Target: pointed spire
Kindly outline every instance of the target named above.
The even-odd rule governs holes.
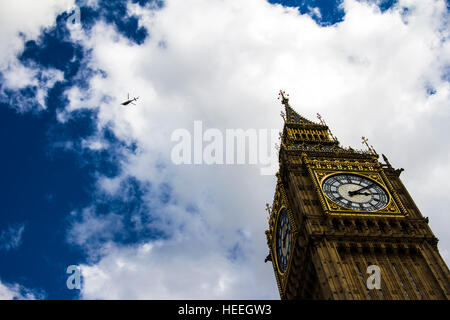
[[[284,92],[286,91],[280,90],[278,99],[281,99],[281,101],[285,108],[285,112],[281,114],[285,122],[291,123],[308,124],[313,124],[315,123],[303,117],[296,112],[289,104],[289,95]]]
[[[289,104],[289,96],[282,90],[280,90],[278,99],[280,99],[286,110],[281,112],[284,122],[284,128],[281,138],[280,145],[276,145],[277,150],[280,150],[284,148],[296,150],[319,151],[332,151],[339,147],[339,142],[333,135],[321,116],[318,113],[319,122],[314,122],[307,119],[297,113]]]
[[[287,108],[288,106],[289,108],[289,100],[288,96],[290,96],[284,92],[286,91],[280,90],[279,96],[280,96],[282,104]]]

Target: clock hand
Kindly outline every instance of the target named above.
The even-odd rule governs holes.
[[[353,196],[359,193],[360,193],[360,191],[364,190],[368,188],[369,188],[375,184],[371,184],[354,191],[350,191],[347,193],[351,196]]]
[[[362,195],[369,196],[372,194],[365,192],[363,193],[356,193],[352,194],[352,196],[357,195]]]

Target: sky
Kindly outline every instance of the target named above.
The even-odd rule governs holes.
[[[366,136],[379,154],[385,154],[395,168],[404,168],[401,178],[439,240],[438,248],[446,263],[450,262],[449,214],[450,164],[450,103],[450,53],[448,16],[449,4],[443,0],[309,0],[305,1],[227,0],[146,0],[120,1],[92,0],[9,0],[0,3],[0,135],[2,150],[0,161],[0,299],[279,299],[272,265],[263,261],[268,252],[264,231],[268,228],[265,204],[273,201],[276,180],[274,174],[261,174],[262,163],[226,164],[177,164],[173,162],[174,132],[182,130],[195,134],[195,122],[201,122],[204,131],[226,134],[228,129],[281,130],[283,125],[278,90],[285,89],[295,110],[314,122],[319,112],[343,146],[362,149],[361,136]],[[68,289],[66,269],[72,265],[78,266],[82,276],[81,289]],[[122,106],[128,95],[139,98],[134,105]],[[277,154],[274,142],[268,151]]]

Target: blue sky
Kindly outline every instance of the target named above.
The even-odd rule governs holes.
[[[61,124],[56,119],[57,110],[64,109],[68,102],[63,95],[66,89],[76,84],[81,86],[90,74],[102,70],[89,70],[85,64],[85,59],[89,59],[89,53],[83,48],[66,40],[67,34],[66,21],[69,14],[64,11],[56,17],[55,25],[45,28],[37,38],[25,40],[24,49],[18,56],[20,63],[39,69],[54,68],[64,73],[64,80],[56,82],[48,91],[46,102],[47,109],[42,111],[20,112],[15,104],[24,97],[32,102],[36,99],[36,86],[29,86],[17,91],[4,90],[1,102],[1,137],[6,156],[1,158],[2,178],[1,190],[3,202],[0,226],[5,227],[20,225],[24,227],[20,248],[0,251],[2,262],[0,266],[1,280],[8,282],[19,282],[26,287],[35,288],[48,299],[68,299],[77,298],[78,292],[69,290],[63,285],[67,276],[64,271],[70,264],[77,264],[86,258],[83,250],[69,245],[65,239],[69,223],[68,214],[100,199],[94,198],[96,177],[98,173],[113,177],[120,170],[114,149],[120,143],[112,132],[105,131],[101,133],[111,145],[111,151],[81,153],[76,150],[81,139],[89,137],[95,133],[96,112],[82,110],[75,113],[67,123]],[[124,2],[100,1],[98,10],[83,5],[81,13],[83,27],[87,30],[98,20],[103,19],[116,27],[119,32],[138,44],[148,36],[148,30],[137,27],[137,17],[126,17],[126,6]],[[114,206],[128,212],[142,205],[137,197],[130,203],[103,201],[104,210]],[[140,186],[130,180],[130,192],[140,193]],[[74,149],[66,150],[62,146],[67,143],[75,144]]]
[[[0,137],[3,150],[0,160],[2,206],[0,210],[0,283],[17,298],[31,296],[50,299],[109,298],[172,298],[205,297],[204,293],[180,291],[183,281],[172,283],[169,275],[180,263],[193,268],[183,279],[196,278],[218,298],[277,298],[275,282],[269,265],[262,264],[266,252],[264,236],[264,201],[269,202],[274,189],[274,179],[257,177],[253,167],[227,168],[174,168],[167,157],[171,147],[170,132],[177,127],[190,127],[193,119],[203,119],[209,127],[260,127],[281,128],[278,116],[276,93],[282,85],[309,116],[324,110],[346,143],[356,145],[360,135],[371,134],[382,153],[392,154],[399,166],[409,165],[412,174],[406,178],[411,185],[432,184],[438,174],[426,177],[421,174],[419,163],[407,162],[414,154],[396,152],[388,132],[383,134],[376,117],[361,124],[357,133],[348,130],[340,111],[329,100],[348,101],[352,120],[361,119],[366,111],[356,108],[366,97],[378,97],[387,110],[396,110],[392,117],[392,126],[404,119],[405,133],[394,139],[395,144],[404,144],[421,130],[417,143],[442,134],[446,130],[432,114],[448,117],[448,61],[444,58],[448,45],[447,11],[439,1],[432,3],[436,11],[423,13],[414,1],[411,8],[393,1],[350,1],[345,5],[340,1],[252,1],[236,17],[226,3],[195,1],[199,8],[187,8],[178,1],[99,1],[47,2],[38,8],[47,14],[44,20],[5,27],[4,46],[8,48],[0,59]],[[436,46],[418,45],[422,51],[410,59],[419,71],[407,77],[416,80],[405,88],[400,74],[406,69],[396,61],[395,34],[406,41],[402,46],[413,48],[430,34],[440,33]],[[288,45],[284,56],[266,40],[278,37],[298,23],[303,26],[298,39]],[[67,290],[65,269],[70,265],[82,265],[85,287],[81,290]],[[374,61],[383,61],[394,74],[383,74],[390,83],[385,88],[372,71],[359,70]],[[240,53],[232,65],[248,57],[257,61],[257,65],[243,64],[229,75],[221,67],[229,65],[227,52]],[[245,15],[259,18],[249,22],[248,42],[233,42]],[[436,211],[435,221],[446,222],[438,212],[441,204],[428,199],[426,192],[419,200],[419,208]],[[267,102],[267,114],[252,119],[253,107],[226,110],[231,104],[248,105]],[[272,79],[264,86],[245,80],[241,87],[226,86],[254,73]],[[408,113],[394,95],[403,89],[404,104],[418,100],[421,104],[415,107],[423,121]],[[386,39],[374,56],[362,53],[365,39]],[[227,218],[220,213],[237,212],[244,201],[253,202],[244,212],[262,210],[247,217]],[[80,8],[81,26],[68,26],[67,20],[74,5]],[[448,170],[446,147],[435,162],[428,160],[428,166]],[[136,106],[126,109],[118,105],[128,94],[142,97]],[[160,281],[139,279],[146,266]],[[206,269],[220,266],[224,270],[203,272],[195,268],[195,261],[204,264]],[[361,91],[355,83],[366,81],[378,91]],[[243,198],[246,184],[258,183],[253,195]],[[235,188],[230,177],[245,177],[247,183]],[[309,81],[316,84],[309,97],[301,87]],[[8,15],[18,14],[13,5],[1,3]],[[266,55],[273,56],[274,65],[266,68],[263,61]],[[308,78],[298,78],[313,65],[318,66]],[[149,295],[139,285],[140,281],[153,286]],[[181,35],[184,23],[192,27],[192,34]],[[358,21],[358,15],[368,15],[373,24]],[[109,297],[102,295],[113,283],[118,284]],[[155,252],[155,260],[146,260],[142,252]],[[329,80],[348,84],[338,90]],[[359,24],[366,34],[362,36],[353,32]],[[298,60],[312,62],[297,68],[294,61]],[[240,271],[249,282],[243,282],[234,275]],[[212,30],[197,37],[195,30],[207,30],[210,26]],[[130,263],[125,273],[115,266]],[[208,69],[198,68],[202,61],[209,61]],[[180,23],[180,30],[169,30],[170,26]],[[188,253],[193,260],[176,259]],[[444,251],[450,247],[449,240],[443,240]],[[205,101],[216,101],[217,110],[210,104]],[[261,23],[261,16],[267,17],[267,23]],[[432,112],[420,109],[425,104]],[[228,18],[225,23],[215,16]],[[196,20],[202,10],[207,13]],[[419,186],[412,191],[421,194]],[[209,73],[216,68],[222,73]]]

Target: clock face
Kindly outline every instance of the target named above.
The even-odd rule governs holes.
[[[359,211],[375,211],[384,208],[388,203],[389,197],[385,189],[376,182],[368,178],[353,174],[337,174],[330,177],[326,178],[322,185],[322,188],[326,196],[335,203],[343,207]]]
[[[276,246],[277,260],[279,269],[283,274],[286,270],[290,255],[291,247],[291,229],[289,221],[288,213],[286,208],[283,208],[280,213],[278,218],[276,234]]]

